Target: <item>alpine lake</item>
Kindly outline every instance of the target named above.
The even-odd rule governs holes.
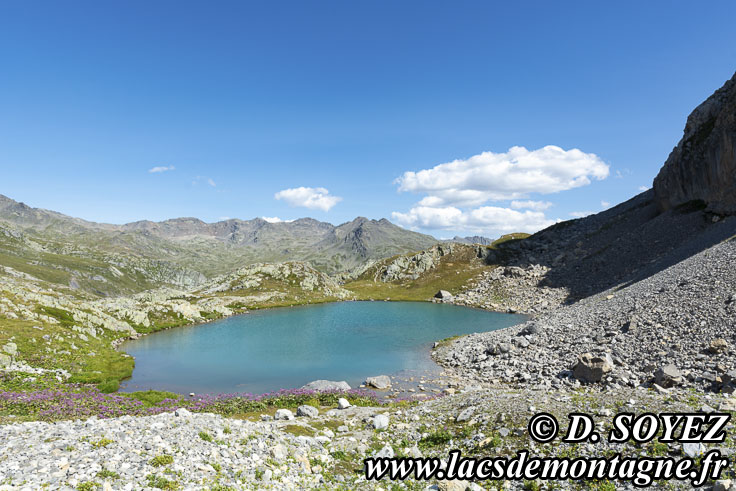
[[[525,316],[492,312],[459,306],[421,302],[360,301],[259,310],[205,324],[171,329],[126,342],[121,348],[136,359],[133,376],[122,384],[123,391],[156,389],[182,393],[268,393],[284,388],[296,388],[318,379],[346,381],[355,389],[369,376],[381,375],[408,376],[438,373],[441,369],[430,357],[433,343],[448,337],[505,328],[524,321]]]

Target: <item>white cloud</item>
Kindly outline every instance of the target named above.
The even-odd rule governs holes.
[[[469,210],[465,212],[455,207],[437,207],[415,206],[407,213],[393,212],[392,217],[395,221],[403,226],[413,228],[462,230],[477,233],[535,232],[556,222],[548,219],[542,212],[527,210],[522,212],[508,208],[489,206],[485,206]]]
[[[593,214],[596,212],[590,211],[574,211],[569,213],[569,215],[575,218],[582,218]]]
[[[192,181],[192,185],[196,185],[200,183],[200,182],[204,182],[213,187],[217,187],[215,181],[211,178],[204,176],[196,176],[196,178]]]
[[[602,180],[609,176],[609,167],[595,154],[585,153],[578,149],[564,150],[559,147],[550,145],[537,150],[530,151],[523,147],[511,147],[507,153],[484,152],[464,160],[458,160],[415,172],[406,172],[396,180],[400,190],[429,195],[420,202],[420,206],[477,206],[491,200],[506,200],[523,198],[532,193],[554,193],[590,184],[591,179]]]
[[[163,172],[175,170],[175,167],[172,165],[168,166],[155,166],[148,170],[149,173],[163,173]]]
[[[530,200],[524,201],[519,201],[515,200],[510,203],[510,207],[513,209],[530,209],[536,211],[543,211],[553,206],[553,203],[549,202],[541,201],[534,201]]]
[[[600,203],[602,208],[605,208],[603,209],[610,207],[610,202],[603,200]]]
[[[311,209],[319,209],[327,212],[339,202],[343,199],[340,197],[329,195],[329,191],[324,188],[299,187],[282,190],[275,194],[274,198],[278,200],[284,200],[292,206],[305,207]]]
[[[227,216],[222,216],[217,219],[220,221],[226,221],[231,219],[231,217]]]
[[[649,190],[651,188],[648,186],[643,185],[639,187],[638,190],[642,192]]]

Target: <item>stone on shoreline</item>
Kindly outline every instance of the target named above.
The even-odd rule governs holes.
[[[376,389],[383,390],[387,389],[391,387],[391,381],[389,377],[385,375],[379,375],[381,376],[369,377],[365,380],[365,385],[372,387]]]
[[[303,386],[302,389],[307,389],[319,391],[338,390],[350,390],[351,388],[349,384],[345,381],[335,381],[321,380],[317,380],[309,383]]]

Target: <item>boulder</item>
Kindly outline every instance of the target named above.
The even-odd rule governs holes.
[[[387,429],[389,425],[389,416],[381,414],[375,416],[372,420],[371,424],[374,429],[378,430]]]
[[[393,458],[395,454],[394,450],[393,449],[390,445],[386,444],[383,448],[374,454],[374,457],[381,458]]]
[[[318,409],[312,406],[308,405],[302,405],[297,408],[297,416],[300,416],[312,418],[317,417],[319,413]]]
[[[347,399],[343,398],[339,398],[338,401],[338,409],[346,409],[350,407],[351,405]]]
[[[12,363],[12,357],[8,355],[1,353],[0,354],[0,368],[5,368],[9,367]]]
[[[294,416],[291,410],[285,409],[278,409],[275,414],[274,417],[275,420],[293,420]]]
[[[303,386],[302,389],[308,389],[318,391],[326,391],[335,390],[344,391],[352,389],[347,382],[343,381],[316,380],[309,383]]]
[[[372,387],[376,389],[383,390],[387,389],[391,387],[391,381],[389,377],[385,375],[379,375],[381,376],[369,377],[365,380],[365,385]]]
[[[2,347],[3,351],[12,357],[16,356],[17,354],[17,346],[16,344],[12,342],[8,342],[7,344]]]
[[[453,299],[453,295],[449,292],[445,290],[440,290],[433,296],[436,298],[444,301]]]
[[[719,354],[728,352],[729,348],[728,342],[725,339],[719,338],[711,341],[707,351],[712,354]]]
[[[573,376],[578,380],[589,383],[600,382],[605,374],[609,372],[613,369],[613,363],[610,354],[606,353],[601,355],[595,355],[591,353],[584,353],[578,357],[577,363],[573,366]]]
[[[456,422],[460,423],[461,422],[465,422],[471,419],[473,415],[475,412],[475,408],[471,406],[465,409],[458,414],[456,418]]]
[[[668,365],[661,367],[654,373],[655,383],[662,387],[667,388],[682,384],[684,380],[683,376],[679,369],[674,364],[668,364]]]

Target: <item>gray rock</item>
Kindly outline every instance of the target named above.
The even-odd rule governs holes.
[[[456,422],[464,422],[470,420],[475,412],[475,408],[473,407],[469,407],[460,412],[456,418]]]
[[[274,417],[275,420],[293,420],[294,416],[291,410],[285,409],[278,409],[275,414]]]
[[[657,384],[664,388],[669,388],[683,383],[683,376],[679,369],[674,364],[669,364],[658,369],[654,375],[656,385]]]
[[[297,408],[297,416],[300,416],[312,418],[319,416],[319,410],[313,406],[307,405],[302,405]]]
[[[435,298],[443,300],[451,300],[454,296],[449,292],[445,290],[439,290],[434,296]]]
[[[12,363],[12,357],[6,354],[0,353],[0,368],[4,368],[9,367]]]
[[[605,374],[609,372],[613,369],[613,361],[608,353],[601,355],[594,355],[590,353],[585,353],[580,355],[576,363],[573,367],[573,376],[579,381],[591,383],[600,382]]]
[[[185,408],[180,408],[175,411],[175,416],[179,417],[190,418],[191,418],[192,414],[190,411]]]
[[[338,409],[346,409],[350,407],[351,405],[347,399],[343,398],[339,398],[338,401]]]
[[[389,425],[389,416],[381,414],[375,416],[372,420],[372,427],[377,430],[387,429]]]
[[[352,389],[347,382],[343,381],[316,380],[309,383],[303,386],[302,389],[308,389],[318,391],[326,391],[337,390],[344,391]]]
[[[728,491],[732,489],[733,485],[732,480],[728,479],[723,479],[725,480],[717,480],[713,488],[713,491]]]
[[[9,342],[3,346],[3,351],[12,357],[15,357],[17,354],[17,346],[14,342]]]
[[[697,442],[693,443],[682,443],[682,450],[684,454],[692,458],[695,458],[703,454],[706,450],[705,446],[702,443]]]
[[[383,457],[388,458],[393,458],[395,454],[393,448],[389,445],[387,444],[374,454],[374,457],[378,457],[379,458]]]
[[[372,387],[376,389],[383,390],[387,389],[391,387],[391,380],[389,376],[383,375],[379,375],[381,376],[369,377],[365,380],[365,385]]]

